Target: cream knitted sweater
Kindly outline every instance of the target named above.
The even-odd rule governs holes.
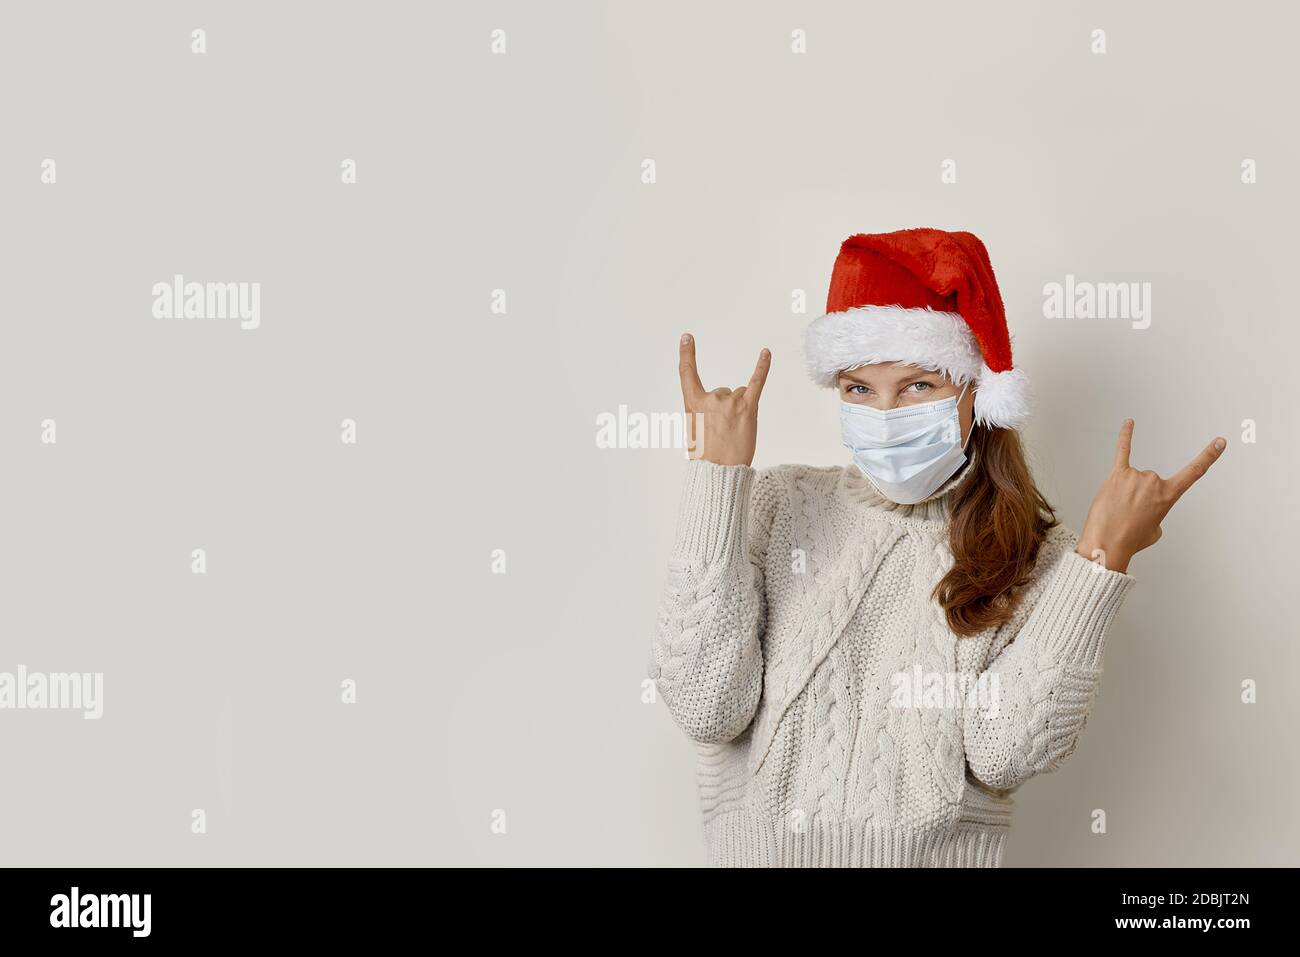
[[[1077,745],[1098,686],[1107,628],[1135,579],[1077,555],[1077,534],[1061,526],[1052,529],[1039,554],[1036,576],[1008,624],[958,639],[929,593],[952,563],[946,522],[951,492],[975,471],[970,462],[928,500],[910,507],[882,498],[854,466],[755,468],[688,461],[675,538],[648,670],[677,725],[695,744],[708,861],[719,866],[999,866],[1013,808],[1010,793],[1032,775],[1057,768]]]

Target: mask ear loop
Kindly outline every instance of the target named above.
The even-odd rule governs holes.
[[[976,425],[973,414],[970,428],[965,439],[961,445],[961,450],[964,452],[972,436]],[[957,399],[958,428],[960,429],[960,412],[959,410],[960,404],[965,395],[970,383],[969,379],[963,386],[962,392]]]

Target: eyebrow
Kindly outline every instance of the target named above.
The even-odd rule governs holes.
[[[907,375],[897,381],[897,385],[903,385],[910,384],[921,379],[941,375],[940,373],[929,370],[916,370],[915,372]],[[871,383],[863,378],[855,377],[853,371],[842,373],[845,378],[857,384],[870,385]]]
[[[911,374],[900,380],[900,384],[910,383],[924,378],[928,378],[934,376],[940,376],[940,373],[929,370],[917,370],[915,373]]]

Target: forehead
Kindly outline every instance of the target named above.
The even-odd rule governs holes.
[[[866,384],[887,382],[896,383],[921,379],[933,381],[943,381],[945,377],[942,373],[896,362],[872,364],[840,373],[840,378]]]

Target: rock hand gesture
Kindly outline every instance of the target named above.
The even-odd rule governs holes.
[[[1162,533],[1160,524],[1172,507],[1221,455],[1227,443],[1222,437],[1216,438],[1187,465],[1168,479],[1161,478],[1155,471],[1134,469],[1129,462],[1134,422],[1128,418],[1122,426],[1111,471],[1091,504],[1075,551],[1082,556],[1101,563],[1108,569],[1125,572],[1133,555],[1157,542]]]
[[[771,352],[765,348],[761,351],[754,371],[747,385],[734,390],[723,386],[706,392],[697,371],[694,338],[688,333],[681,337],[679,351],[679,371],[685,409],[687,416],[690,458],[707,460],[722,465],[752,465],[756,445],[758,405],[771,363]]]

